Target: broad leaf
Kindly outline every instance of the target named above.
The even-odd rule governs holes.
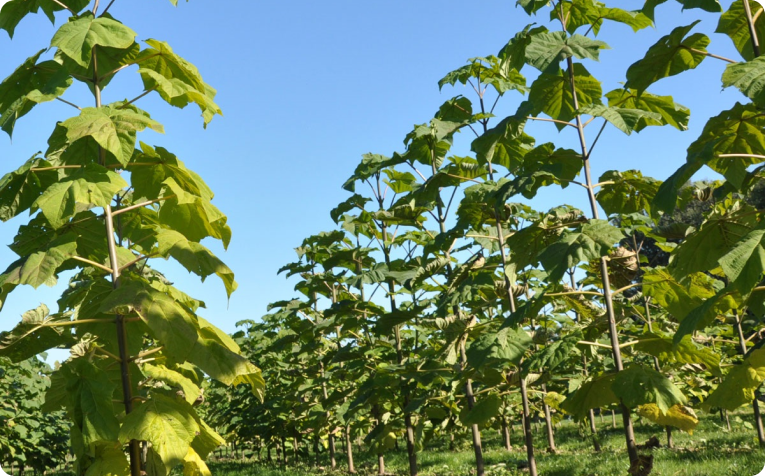
[[[662,426],[671,426],[692,434],[699,422],[698,418],[693,410],[686,406],[678,404],[673,406],[666,412],[662,412],[656,404],[649,404],[638,406],[636,414]]]
[[[719,259],[719,263],[732,285],[743,294],[747,294],[762,281],[765,270],[765,227],[761,224],[740,239],[733,248]]]
[[[207,199],[187,192],[171,177],[164,180],[167,199],[162,202],[159,214],[160,223],[184,235],[189,240],[198,242],[207,237],[212,237],[221,240],[226,249],[231,239],[231,231],[227,224],[227,217]]]
[[[755,58],[748,24],[742,0],[736,0],[731,5],[729,9],[721,15],[715,32],[724,34],[730,37],[736,48],[745,60],[750,61]],[[749,1],[752,15],[755,21],[755,29],[758,39],[762,42],[765,37],[765,17],[762,13],[763,8],[757,1]]]
[[[459,417],[460,421],[463,425],[484,424],[499,414],[499,410],[502,404],[502,400],[497,394],[491,394],[485,397],[479,397],[472,409],[464,408],[460,413]]]
[[[86,358],[79,358],[69,361],[63,365],[60,371],[64,377],[68,399],[66,406],[68,412],[81,434],[83,445],[87,446],[100,442],[116,442],[119,426],[112,400],[116,385],[109,378],[106,372],[97,367]]]
[[[6,0],[0,6],[0,29],[5,29],[11,38],[13,37],[15,30],[21,20],[29,14],[36,13],[41,9],[53,24],[55,20],[54,13],[65,8],[60,4],[56,3],[52,0]],[[90,3],[89,0],[68,0],[66,3],[69,8],[77,13]]]
[[[610,182],[602,185],[596,196],[598,202],[607,214],[626,214],[646,212],[650,214],[652,201],[661,183],[649,177],[644,177],[639,170],[629,170],[624,172],[612,171],[607,171],[597,180],[601,183]]]
[[[685,336],[676,346],[672,338],[656,333],[649,332],[643,335],[638,339],[638,343],[634,346],[635,350],[645,352],[656,357],[663,363],[694,364],[702,364],[708,368],[714,375],[720,375],[720,356],[714,353],[711,349],[704,347],[700,347],[695,344],[690,336]]]
[[[525,49],[526,62],[543,72],[555,73],[559,68],[559,62],[570,57],[583,58],[598,60],[600,50],[609,48],[604,42],[590,39],[581,35],[568,36],[565,32],[558,31],[539,33],[531,37],[531,42]]]
[[[35,156],[30,159],[18,169],[5,175],[0,180],[0,220],[7,221],[30,208],[34,202],[47,188],[58,180],[58,175],[55,170],[39,171],[33,169],[46,167],[51,164]]]
[[[18,119],[26,114],[37,104],[55,99],[63,94],[72,83],[72,79],[64,68],[58,63],[54,61],[47,61],[37,64],[39,57],[46,50],[42,50],[25,61],[25,62],[0,84],[0,127],[11,137],[15,124]]]
[[[568,396],[560,406],[564,411],[579,418],[584,418],[588,413],[590,409],[606,407],[619,401],[611,388],[617,374],[605,374],[600,376],[592,378],[581,385],[573,394]]]
[[[706,47],[710,41],[706,35],[698,33],[686,37],[687,33],[699,22],[697,21],[689,25],[675,28],[669,35],[663,37],[647,51],[646,56],[628,68],[626,87],[642,92],[649,86],[660,79],[679,74],[684,71],[696,68],[706,57]]]
[[[134,31],[120,23],[108,17],[100,17],[96,18],[88,12],[78,17],[73,17],[56,32],[51,41],[51,46],[56,47],[66,56],[85,68],[90,66],[94,47],[99,46],[126,49],[132,46],[137,35]]]
[[[747,62],[730,64],[726,68],[722,77],[723,87],[727,87],[734,86],[759,106],[765,105],[765,57],[759,57]]]
[[[622,237],[621,231],[603,220],[591,220],[590,222],[582,225],[580,229],[573,231],[565,231],[557,241],[549,246],[540,253],[539,260],[549,274],[549,279],[553,282],[557,282],[564,276],[568,269],[575,267],[580,263],[598,259],[607,255],[609,251]]]
[[[635,408],[640,405],[652,403],[656,404],[661,411],[665,413],[673,406],[677,404],[684,404],[686,399],[679,389],[660,373],[643,365],[633,364],[616,374],[612,388],[615,395],[629,408]]]
[[[50,315],[47,307],[43,303],[38,308],[25,312],[20,323],[12,331],[0,333],[0,357],[8,357],[13,362],[20,362],[59,346],[72,346],[75,342],[70,331],[63,327],[54,326],[58,323],[68,322],[71,318],[58,314]]]
[[[166,469],[166,473],[184,460],[198,431],[199,427],[193,414],[194,411],[189,404],[182,400],[178,400],[154,393],[151,398],[125,417],[122,427],[119,432],[119,439],[123,444],[133,440],[139,440],[148,441],[152,446],[153,451],[158,455]]]
[[[543,73],[532,83],[529,95],[530,109],[529,113],[533,115],[543,112],[552,118],[562,121],[569,121],[576,116],[577,110],[574,106],[571,85],[567,71],[560,70],[556,73]],[[599,105],[602,94],[600,82],[591,75],[582,64],[576,63],[574,67],[574,79],[579,107],[584,107],[592,105]],[[566,126],[556,123],[559,130]]]
[[[657,113],[638,109],[631,109],[623,107],[616,107],[601,105],[590,105],[579,109],[578,114],[590,115],[594,117],[602,117],[621,131],[628,135],[637,130],[640,125],[650,122],[657,122],[661,120],[661,115]]]
[[[684,106],[674,102],[672,96],[658,96],[643,91],[640,95],[636,90],[626,89],[616,89],[606,94],[609,106],[631,109],[637,109],[658,114],[662,117],[658,121],[652,116],[644,116],[637,121],[634,129],[637,133],[648,126],[670,125],[681,131],[687,130],[690,110]]]
[[[765,349],[759,348],[750,353],[741,364],[736,365],[731,369],[717,388],[701,405],[708,411],[715,408],[720,408],[732,411],[745,404],[751,404],[756,395],[756,391],[765,380]]]

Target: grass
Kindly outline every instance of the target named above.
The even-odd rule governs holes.
[[[755,476],[765,467],[765,450],[758,447],[755,432],[747,421],[751,419],[750,414],[742,412],[731,416],[732,431],[728,432],[715,416],[705,415],[693,435],[677,431],[673,432],[675,449],[663,447],[640,452],[654,454],[653,476]],[[602,453],[594,453],[588,434],[580,433],[578,425],[569,421],[563,421],[556,430],[557,454],[548,454],[544,427],[540,425],[535,433],[535,447],[537,451],[537,463],[540,476],[626,476],[628,465],[621,425],[613,430],[609,417],[603,425],[598,419]],[[420,476],[474,476],[474,459],[469,434],[465,432],[457,438],[457,448],[452,452],[445,441],[435,441],[418,454]],[[208,463],[213,476],[336,476],[346,473],[344,454],[338,454],[339,469],[333,472],[313,465],[314,458],[283,468],[254,461],[240,461],[213,458]],[[517,427],[512,439],[514,451],[506,452],[496,431],[488,429],[483,431],[486,474],[494,476],[527,476],[525,447],[521,443],[522,436]],[[407,454],[403,448],[399,451],[390,451],[385,458],[387,473],[402,476],[408,474]],[[644,443],[653,436],[657,436],[663,444],[667,441],[663,429],[647,422],[636,420],[635,431],[638,444]],[[376,457],[356,448],[354,455],[358,476],[376,475]],[[52,473],[47,475],[73,476],[72,472]],[[327,455],[322,453],[322,464],[327,465]],[[179,470],[172,475],[182,474]]]
[[[748,414],[732,417],[733,430],[729,433],[714,416],[704,416],[693,436],[677,431],[673,432],[675,449],[663,448],[640,451],[654,454],[653,476],[755,476],[765,467],[765,450],[758,448],[755,433],[741,417],[748,419]],[[609,417],[604,425],[599,425],[602,453],[594,453],[590,439],[572,422],[564,421],[556,431],[557,455],[549,454],[543,426],[536,431],[535,442],[538,469],[541,476],[598,476],[627,475],[627,460],[621,427],[612,430]],[[435,442],[418,455],[420,474],[424,476],[466,476],[474,474],[472,449],[469,445],[469,436],[466,432],[462,438],[463,444],[450,452],[443,442]],[[529,474],[523,468],[526,462],[525,448],[521,443],[521,434],[517,429],[512,438],[515,448],[511,453],[504,450],[496,431],[484,430],[485,463],[488,475],[501,475],[508,476]],[[314,467],[307,460],[286,468],[254,462],[213,460],[209,466],[215,476],[312,476],[333,474],[326,469]],[[386,471],[391,474],[406,475],[408,467],[405,449],[386,453]],[[656,425],[638,422],[635,427],[638,444],[644,443],[652,436],[657,436],[664,445],[666,438],[663,430]],[[357,450],[354,455],[359,476],[376,475],[376,457]],[[344,455],[338,455],[338,461],[341,465],[335,475],[344,473]]]

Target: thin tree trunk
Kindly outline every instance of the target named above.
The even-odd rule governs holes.
[[[380,452],[377,453],[378,467],[378,475],[385,475],[385,467],[384,454]],[[379,406],[375,403],[372,408],[372,414],[376,421],[378,425],[381,425],[382,423],[380,415]]]
[[[484,465],[482,447],[480,430],[477,424],[472,424],[471,429],[473,445],[476,462],[476,476],[484,476],[485,472]],[[475,404],[475,398],[473,392],[472,383],[472,379],[467,379],[465,385],[466,397],[469,410],[472,410]],[[467,364],[467,360],[464,342],[460,343],[461,360],[463,371]]]
[[[755,397],[752,402],[755,423],[759,444],[761,446],[765,446],[765,433],[763,430],[763,425],[757,395],[757,390],[755,390]],[[743,331],[741,324],[741,320],[737,313],[734,313],[736,329],[738,334],[740,347],[742,354],[746,355],[746,342],[744,338]]]
[[[503,414],[501,418],[501,434],[503,438],[504,448],[507,451],[512,451],[512,447],[509,428],[505,415]]]
[[[553,427],[552,422],[550,409],[546,402],[543,401],[546,427],[548,444],[549,448],[549,452],[554,454],[557,453],[557,449],[555,443]],[[546,384],[542,384],[542,389],[546,397],[547,391]]]
[[[612,428],[615,429],[616,429],[616,423],[615,410],[612,409],[611,411],[612,423]]]
[[[674,447],[673,439],[672,434],[672,430],[671,426],[666,426],[667,443],[667,447],[671,449],[675,448]]]
[[[352,438],[350,427],[348,424],[345,429],[346,452],[348,467],[348,472],[352,474],[356,474],[353,457]]]
[[[617,330],[606,257],[601,257],[600,262],[600,269],[604,299],[609,326],[611,345],[616,371],[619,372],[623,370],[623,364]],[[586,186],[593,219],[599,219],[598,205],[595,196],[590,167],[589,155],[584,134],[584,127],[579,114],[575,118],[581,148]],[[629,409],[622,403],[620,403],[624,425],[624,431],[630,467],[635,468],[639,465],[639,458]],[[570,56],[567,60],[568,73],[574,109],[578,110],[579,106],[574,77],[573,61]],[[565,30],[565,20],[561,20]]]
[[[595,452],[601,452],[601,446],[598,438],[597,431],[594,419],[594,410],[590,408],[589,413],[589,423],[593,441],[593,444]]]

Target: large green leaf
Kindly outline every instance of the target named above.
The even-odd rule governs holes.
[[[686,403],[686,399],[680,390],[668,379],[659,372],[639,364],[633,364],[622,371],[617,373],[612,386],[613,393],[629,408],[635,408],[640,405],[652,403],[656,404],[662,412],[666,413],[673,405]]]
[[[158,455],[166,469],[165,475],[173,468],[183,462],[199,429],[192,407],[182,399],[174,399],[158,394],[153,394],[151,398],[125,417],[122,427],[119,432],[119,440],[124,444],[131,440],[148,441],[152,446],[153,451]]]
[[[744,236],[724,255],[719,259],[719,263],[731,283],[743,294],[747,294],[762,281],[765,270],[765,225],[761,224],[757,228],[750,231]]]
[[[37,171],[33,168],[50,166],[49,163],[35,156],[30,159],[18,169],[3,176],[0,180],[0,220],[7,221],[30,208],[36,199],[51,185],[58,180],[58,175],[55,170]]]
[[[721,408],[732,411],[743,405],[752,403],[756,395],[756,391],[765,380],[765,349],[759,348],[754,350],[746,357],[742,363],[735,366],[731,369],[717,388],[701,405],[708,411],[714,408]]]
[[[703,223],[699,229],[685,238],[670,256],[670,269],[673,275],[678,279],[696,272],[703,272],[711,270],[717,267],[720,259],[732,249],[756,224],[756,218],[748,207],[736,206],[724,209],[716,208],[712,213]]]
[[[666,268],[656,267],[647,270],[643,276],[643,292],[679,321],[683,320],[691,311],[702,304],[705,300],[714,296],[715,292],[711,279],[701,273],[692,273],[687,275],[679,282],[670,274]]]
[[[194,172],[186,168],[185,164],[174,155],[162,147],[152,147],[140,141],[141,152],[135,153],[127,167],[131,174],[131,184],[133,188],[133,195],[135,199],[139,198],[150,199],[160,196],[166,178],[172,177],[178,186],[191,194],[211,200],[214,195],[204,181]]]
[[[522,365],[525,374],[532,372],[536,373],[551,372],[560,365],[576,354],[576,345],[578,341],[582,339],[582,334],[577,332],[547,345],[540,351],[534,352],[531,357],[525,360]]]
[[[62,25],[51,40],[51,46],[56,47],[65,55],[81,66],[86,68],[90,66],[94,47],[99,46],[126,49],[132,46],[137,35],[134,31],[109,17],[101,17],[95,18],[90,12],[86,13],[78,17],[72,17],[68,23]]]
[[[715,32],[725,34],[730,37],[736,48],[745,60],[750,61],[755,58],[749,30],[749,27],[742,0],[736,0],[731,5],[729,9],[721,15]],[[765,17],[762,13],[763,7],[757,2],[750,1],[750,6],[755,23],[755,29],[758,39],[762,42],[765,37]]]
[[[502,363],[518,363],[521,359],[528,348],[531,344],[531,339],[526,331],[521,328],[506,327],[496,332],[485,332],[473,342],[467,350],[467,354],[468,360],[471,366],[477,369],[481,369],[485,364],[491,360],[496,360]]]
[[[645,211],[650,214],[652,201],[661,183],[649,177],[644,177],[639,170],[629,170],[624,172],[612,171],[607,171],[598,179],[599,183],[604,183],[596,195],[597,201],[608,215],[638,213]]]
[[[260,371],[246,359],[230,348],[218,332],[212,331],[213,327],[177,303],[174,299],[167,295],[149,288],[143,283],[133,282],[120,287],[102,302],[100,312],[116,312],[127,307],[134,309],[149,328],[152,336],[164,345],[167,354],[180,362],[187,361],[193,363],[213,378],[227,385],[237,382],[242,383],[240,377],[256,379]],[[261,390],[254,387],[253,392]]]
[[[151,48],[144,49],[135,62],[139,64],[139,72],[141,76],[146,90],[156,89],[161,97],[171,105],[182,108],[193,102],[198,105],[203,114],[205,125],[209,123],[215,114],[222,114],[221,109],[214,103],[215,90],[205,83],[196,67],[179,56],[164,42],[150,39],[145,41]]]
[[[743,105],[737,102],[731,109],[724,111],[717,116],[710,118],[706,124],[699,138],[688,147],[688,162],[700,161],[722,175],[736,187],[741,187],[747,176],[747,168],[751,165],[763,162],[762,158],[756,156],[765,156],[765,117],[754,104]],[[724,154],[741,154],[745,157],[723,157]]]
[[[526,119],[509,116],[502,120],[494,127],[475,139],[471,145],[471,149],[476,153],[476,157],[481,165],[498,164],[510,170],[515,170],[522,160],[524,155],[533,147],[534,139],[523,132]]]
[[[76,254],[76,235],[68,233],[53,240],[44,248],[20,259],[10,265],[0,277],[0,282],[2,286],[26,284],[36,288],[43,284],[51,286],[56,283],[57,272],[63,263]]]
[[[172,256],[188,270],[201,277],[203,281],[208,275],[215,274],[223,281],[228,297],[237,287],[233,271],[204,246],[194,241],[190,241],[182,234],[172,230],[158,229],[156,236],[159,256],[166,258]]]
[[[765,105],[765,57],[759,57],[747,62],[730,64],[725,69],[722,77],[723,87],[728,87],[733,86],[737,88],[746,96],[759,106]]]
[[[634,347],[635,350],[647,353],[658,358],[663,363],[694,364],[703,364],[715,375],[720,375],[720,356],[707,347],[701,347],[696,345],[690,336],[684,336],[676,346],[671,338],[655,332],[649,332],[639,337],[638,342]]]
[[[0,29],[5,29],[11,38],[13,37],[15,30],[21,20],[29,14],[36,13],[41,9],[53,24],[55,20],[54,13],[65,9],[62,5],[51,0],[8,0],[0,4]],[[67,0],[66,5],[77,13],[90,3],[89,0]]]
[[[559,407],[565,411],[580,418],[586,417],[590,409],[606,407],[619,401],[612,389],[612,385],[616,377],[616,374],[605,374],[590,379],[582,384],[573,394],[568,396]]]
[[[126,182],[116,173],[96,165],[88,165],[78,170],[71,175],[48,187],[43,193],[32,205],[32,212],[40,210],[54,228],[59,228],[65,224],[67,219],[83,209],[94,207],[103,207],[110,204],[115,194],[127,186]]]
[[[610,249],[624,237],[620,230],[604,220],[592,220],[576,230],[564,232],[558,240],[543,250],[539,256],[539,260],[547,271],[552,282],[557,282],[564,276],[567,271],[583,262],[595,260],[607,255]]]
[[[110,445],[102,444],[96,445],[94,461],[88,467],[84,476],[130,476],[130,469],[128,460],[121,444],[116,443]]]
[[[96,108],[83,108],[80,115],[65,121],[60,125],[66,129],[66,138],[70,144],[90,136],[95,142],[113,155],[119,163],[126,165],[132,157],[136,141],[136,133],[148,128],[160,133],[164,132],[163,126],[152,119],[147,114],[132,107],[123,108],[115,105]],[[98,157],[93,157],[94,162]]]
[[[681,105],[674,102],[672,96],[657,96],[644,91],[640,94],[634,90],[624,88],[611,91],[605,95],[608,100],[609,106],[616,107],[621,107],[629,109],[637,109],[654,113],[658,113],[662,117],[658,120],[655,120],[654,116],[645,116],[639,119],[634,129],[637,133],[648,126],[670,125],[680,130],[687,130],[690,113],[689,109]]]
[[[160,223],[183,234],[189,240],[198,242],[207,236],[219,239],[223,242],[224,248],[227,248],[231,238],[231,231],[227,224],[227,217],[210,203],[209,199],[192,194],[183,189],[171,176],[163,181],[166,188],[165,194],[168,198],[162,202],[159,214]]]
[[[569,121],[576,116],[577,110],[574,106],[571,85],[567,71],[561,70],[555,73],[543,73],[532,83],[529,95],[530,109],[529,113],[533,115],[543,112],[552,118],[563,121]],[[576,63],[574,67],[574,79],[579,107],[601,104],[602,89],[599,81],[592,76],[583,65]],[[559,130],[566,126],[555,123]]]
[[[580,59],[586,58],[598,61],[600,49],[609,49],[606,43],[579,35],[568,36],[565,32],[557,31],[551,32],[547,31],[539,33],[531,37],[531,41],[525,49],[526,62],[543,72],[555,73],[559,66],[559,62],[573,56]]]
[[[526,79],[515,69],[507,68],[507,63],[494,56],[490,56],[485,58],[481,57],[477,58],[470,58],[468,64],[449,73],[438,82],[440,90],[446,84],[453,85],[459,82],[464,85],[470,80],[483,84],[490,85],[501,95],[510,90],[517,90],[523,93],[526,93]]]
[[[11,137],[15,124],[18,119],[28,113],[36,104],[53,100],[63,94],[72,83],[72,79],[62,65],[54,61],[47,61],[37,64],[38,59],[45,50],[41,50],[27,60],[0,84],[0,127]]]
[[[69,316],[57,314],[50,315],[47,306],[41,304],[38,308],[25,312],[20,323],[12,331],[0,333],[0,357],[8,357],[13,362],[20,362],[59,346],[72,346],[75,342],[70,332],[64,327],[57,326],[54,324],[70,321]]]
[[[489,396],[478,398],[472,409],[468,409],[468,407],[464,407],[459,416],[460,421],[463,425],[484,424],[499,414],[499,410],[502,404],[502,400],[497,394],[490,394]]]
[[[623,107],[616,107],[599,104],[582,107],[579,109],[578,114],[583,114],[595,117],[601,117],[623,132],[628,135],[635,131],[643,124],[651,122],[657,122],[661,120],[661,115],[657,113],[640,109],[631,109]]]
[[[163,365],[144,364],[141,369],[145,375],[157,381],[163,382],[172,388],[176,388],[182,390],[184,399],[190,404],[193,404],[201,394],[200,388],[190,379],[182,374]]]
[[[111,442],[116,440],[120,428],[112,400],[116,385],[109,378],[108,374],[83,357],[68,361],[62,366],[60,371],[66,383],[66,389],[68,396],[66,407],[70,416],[74,421],[81,434],[83,445],[87,446],[100,442]]]
[[[646,56],[628,68],[626,87],[642,92],[649,86],[660,79],[679,74],[687,70],[696,68],[706,57],[706,47],[710,41],[706,35],[698,33],[686,37],[687,33],[699,22],[697,21],[689,25],[675,28],[669,35],[663,37],[647,51]]]

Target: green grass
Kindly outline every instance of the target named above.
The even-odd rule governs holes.
[[[732,417],[733,431],[727,432],[716,417],[705,416],[693,436],[674,431],[675,449],[660,448],[640,451],[654,454],[653,476],[755,476],[765,465],[765,450],[757,448],[756,433],[737,417]],[[594,454],[590,438],[581,434],[574,423],[564,421],[556,431],[557,454],[553,455],[546,452],[547,445],[543,425],[535,433],[538,469],[541,476],[599,476],[626,475],[628,466],[622,428],[611,429],[610,418],[606,418],[605,425],[598,424],[603,452]],[[466,432],[455,451],[448,451],[443,441],[432,444],[418,455],[421,476],[466,476],[474,473],[472,449],[469,445],[469,436]],[[514,451],[508,452],[503,449],[496,431],[486,429],[483,433],[487,474],[507,476],[529,474],[522,469],[526,460],[525,449],[521,442],[521,435],[517,428],[512,437]],[[212,461],[209,466],[215,476],[312,476],[322,474],[332,474],[328,470],[312,467],[311,462],[307,461],[282,469],[274,465],[234,461]],[[386,453],[386,471],[391,474],[406,475],[408,467],[405,450]],[[636,438],[639,445],[655,435],[665,444],[667,440],[663,430],[655,425],[637,421],[636,426]],[[376,457],[358,450],[354,453],[358,474],[362,476],[376,474]],[[341,466],[335,474],[340,474],[345,470],[343,454],[337,457]],[[749,415],[741,414],[742,418],[749,419]]]

